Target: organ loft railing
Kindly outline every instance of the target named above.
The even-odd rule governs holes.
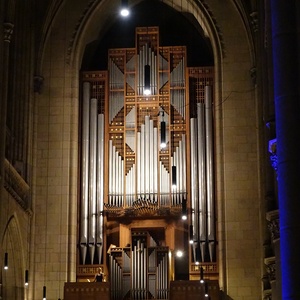
[[[88,266],[92,268],[102,266],[107,274],[106,278],[111,282],[112,299],[169,299],[169,282],[174,276],[174,269],[168,256],[179,245],[185,247],[189,260],[189,277],[198,263],[216,263],[215,246],[216,242],[214,208],[213,127],[212,105],[213,101],[213,67],[187,67],[186,50],[184,46],[159,47],[159,27],[136,28],[136,48],[110,49],[108,53],[108,71],[83,72],[82,77],[81,143],[79,221],[78,281],[92,278],[93,272],[86,272]],[[180,232],[186,231],[184,225],[178,222],[182,209],[183,201],[188,207],[188,234],[193,243],[189,246],[188,240],[182,243],[167,234],[167,229],[160,236],[152,233],[170,227]],[[150,78],[150,94],[144,95],[145,80]],[[165,147],[161,147],[162,137],[167,141]],[[176,177],[176,185],[172,188],[172,182]],[[111,248],[111,243],[117,246]]]

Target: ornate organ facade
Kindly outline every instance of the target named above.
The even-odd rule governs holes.
[[[159,27],[142,27],[136,29],[135,48],[110,49],[108,55],[108,71],[83,71],[81,79],[82,94],[81,125],[81,167],[80,172],[81,180],[79,197],[78,261],[77,276],[78,282],[92,278],[98,266],[102,266],[106,275],[106,280],[110,282],[112,299],[169,299],[169,280],[174,280],[181,271],[175,268],[175,250],[183,250],[187,263],[187,278],[192,279],[199,277],[199,265],[203,266],[205,271],[214,279],[218,277],[216,247],[214,183],[213,136],[213,67],[187,67],[187,50],[185,46],[159,46]],[[149,84],[150,93],[144,94],[145,86]],[[181,215],[187,213],[187,220],[182,220]],[[165,146],[160,145],[165,141]]]

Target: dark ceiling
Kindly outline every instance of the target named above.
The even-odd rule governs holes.
[[[213,56],[210,41],[204,37],[202,30],[192,15],[179,12],[158,0],[146,0],[131,8],[131,13],[129,17],[125,18],[118,16],[109,24],[105,26],[105,31],[99,32],[99,39],[87,45],[83,59],[82,66],[82,70],[107,70],[107,64],[108,48],[135,48],[135,28],[141,26],[159,26],[160,38],[160,46],[179,46],[183,45],[187,46],[187,52],[188,56],[187,60],[188,66],[204,66],[213,65]]]

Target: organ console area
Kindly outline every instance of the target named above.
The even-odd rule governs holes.
[[[110,49],[108,53],[108,70],[83,72],[81,76],[81,107],[80,180],[78,209],[79,213],[77,275],[77,283],[92,288],[98,283],[89,283],[94,276],[97,268],[101,266],[106,274],[106,282],[102,283],[109,291],[109,296],[111,300],[132,299],[177,299],[171,288],[179,280],[187,285],[199,283],[199,265],[204,268],[207,280],[218,280],[216,245],[213,147],[214,143],[213,124],[214,70],[212,66],[187,66],[187,50],[185,46],[160,46],[159,27],[137,27],[134,48]],[[187,220],[182,220],[182,213],[187,213]],[[176,256],[178,249],[183,254],[181,258]],[[145,94],[146,86],[150,90]]]

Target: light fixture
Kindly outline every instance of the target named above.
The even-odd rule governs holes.
[[[193,238],[193,225],[190,225],[189,228],[189,234],[190,238],[189,243],[192,245],[194,243]]]
[[[25,286],[28,286],[29,284],[29,271],[27,270],[25,270]]]
[[[206,281],[205,284],[205,297],[206,297],[210,296],[208,294],[208,286]]]
[[[144,95],[149,95],[151,94],[150,85],[150,66],[151,65],[147,64],[144,67]]]
[[[46,300],[46,286],[43,286],[43,300]]]
[[[8,268],[8,254],[9,253],[5,252],[4,261],[4,270],[7,270]]]
[[[183,256],[183,251],[179,250],[176,252],[176,256],[180,258]]]
[[[120,13],[122,17],[126,17],[130,14],[128,6],[128,0],[122,0],[121,5]]]
[[[166,123],[163,119],[160,124],[160,144],[161,148],[165,148],[166,146]],[[162,117],[164,116],[164,112],[162,112]]]
[[[175,188],[176,188],[177,181],[176,174],[176,166],[172,166],[172,187]]]
[[[200,283],[204,283],[204,271],[203,267],[200,267]]]
[[[186,203],[186,199],[183,199],[182,202],[182,220],[187,220],[187,210]]]

